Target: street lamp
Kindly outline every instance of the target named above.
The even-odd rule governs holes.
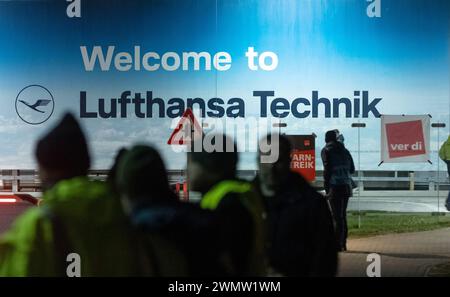
[[[439,153],[438,151],[437,164],[437,198],[438,208],[437,215],[439,221],[440,209],[440,168]],[[439,152],[440,138],[440,129],[438,128],[445,128],[446,126],[446,124],[437,122],[438,123],[432,123],[431,126],[433,128],[437,128],[437,134],[438,150]]]
[[[361,182],[361,169],[360,150],[360,128],[365,128],[367,124],[359,122],[357,123],[352,123],[351,126],[353,128],[358,128],[358,228],[362,227],[361,226],[361,215],[360,202]]]
[[[195,139],[195,127],[193,123],[184,126],[185,132],[187,134],[189,134],[189,142],[190,140],[188,152],[194,152],[195,150],[194,137]],[[186,157],[186,165],[185,178],[186,188],[184,200],[189,201],[190,194],[189,179],[189,172],[188,168],[190,167],[190,159],[187,152]],[[203,140],[204,130],[204,129],[209,127],[208,123],[202,120],[201,125],[202,130],[201,131],[201,136]],[[203,147],[203,142],[202,145]]]
[[[279,129],[279,133],[281,136],[281,128],[283,128],[287,127],[287,123],[277,122],[279,123],[273,123],[273,125],[271,125],[275,128],[278,127]]]

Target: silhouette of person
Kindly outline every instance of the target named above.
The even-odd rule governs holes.
[[[90,164],[90,158],[86,139],[76,119],[69,112],[50,132],[38,141],[35,152],[44,191],[42,207],[30,209],[18,218],[13,227],[0,240],[0,275],[9,276],[67,276],[67,256],[70,254],[80,256],[74,258],[74,269],[70,272],[75,276],[126,276],[139,275],[139,262],[135,257],[133,241],[128,237],[128,230],[118,199],[113,199],[113,195],[105,182],[88,180],[87,174]]]
[[[132,225],[140,234],[145,250],[144,256],[155,275],[160,276],[207,276],[214,275],[219,276],[222,272],[217,262],[217,254],[214,247],[216,240],[214,230],[211,226],[209,212],[202,210],[198,206],[181,202],[170,187],[165,165],[160,155],[156,149],[143,145],[135,145],[120,158],[117,166],[116,179],[117,188],[120,190],[122,203]],[[213,249],[205,252],[201,250],[207,245]]]
[[[339,251],[345,251],[348,249],[346,245],[348,232],[346,212],[349,199],[352,195],[352,180],[351,176],[355,171],[353,159],[350,153],[341,142],[337,141],[336,131],[332,130],[326,132],[325,139],[326,144],[321,153],[324,170],[324,187],[327,194],[330,197],[334,216],[336,223],[336,228],[338,247]]]
[[[236,170],[238,159],[236,144],[228,137],[221,134],[210,134],[213,150],[199,145],[193,147],[202,147],[201,151],[195,151],[188,154],[189,160],[188,164],[189,182],[191,190],[202,193],[200,205],[203,209],[209,210],[213,215],[217,233],[219,237],[219,247],[220,260],[228,275],[237,276],[261,276],[266,275],[266,266],[264,250],[264,233],[262,213],[262,206],[252,191],[250,183],[239,180],[236,176]]]
[[[442,144],[440,149],[439,151],[439,155],[440,159],[444,161],[446,163],[447,167],[448,176],[450,179],[450,135],[447,140]]]
[[[291,142],[284,136],[271,133],[260,141],[271,146],[271,150],[278,150],[278,158],[275,162],[267,163],[261,162],[261,156],[273,153],[259,151],[258,158],[259,172],[254,181],[254,187],[264,202],[267,215],[267,224],[268,230],[267,245],[271,268],[277,273],[287,276],[335,276],[337,264],[337,252],[333,222],[330,209],[325,197],[320,194],[299,174],[290,170],[291,154]]]

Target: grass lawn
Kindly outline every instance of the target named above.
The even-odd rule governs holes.
[[[450,227],[450,214],[442,215],[432,215],[429,213],[406,213],[384,212],[361,212],[361,228],[358,228],[358,212],[348,212],[347,218],[348,220],[349,238],[355,238],[372,236],[384,234],[395,233],[413,232],[430,230],[439,228]]]

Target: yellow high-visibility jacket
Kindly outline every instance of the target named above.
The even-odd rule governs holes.
[[[211,190],[205,194],[200,203],[201,208],[214,211],[219,205],[224,197],[228,194],[233,193],[238,195],[242,204],[249,212],[253,220],[253,233],[250,253],[245,266],[246,266],[245,276],[249,276],[258,277],[267,275],[268,265],[267,257],[264,246],[266,233],[267,232],[264,217],[264,207],[261,200],[252,190],[252,185],[248,182],[233,180],[225,180],[213,186]]]
[[[439,151],[439,156],[443,161],[450,160],[450,135],[447,140],[442,145]]]
[[[96,181],[90,181],[85,177],[77,177],[72,179],[61,181],[44,194],[43,207],[29,209],[17,219],[10,230],[0,238],[0,276],[67,276],[67,271],[63,269],[73,263],[72,257],[67,262],[66,253],[77,253],[80,257],[81,276],[128,276],[143,275],[138,259],[137,246],[121,208],[119,199],[110,192],[107,183]],[[54,230],[64,230],[58,233]],[[54,217],[58,218],[57,222]]]

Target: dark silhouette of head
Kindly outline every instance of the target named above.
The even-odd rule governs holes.
[[[288,138],[282,135],[276,134],[270,134],[260,140],[258,159],[259,169],[259,177],[260,183],[270,191],[279,191],[283,185],[287,180],[291,171],[290,167],[292,146]],[[271,150],[278,150],[278,159],[274,162],[261,162],[261,156],[266,155],[273,154],[273,151],[263,152],[261,150],[262,144],[271,146]]]
[[[107,180],[107,181],[109,184],[113,189],[113,190],[117,190],[116,178],[117,174],[117,168],[120,160],[125,154],[129,150],[126,148],[120,148],[116,154],[113,165],[111,167],[108,173]]]
[[[337,141],[337,135],[335,130],[330,130],[326,132],[325,137],[325,142],[328,143],[333,141]]]
[[[212,145],[210,147],[206,147],[205,142],[201,143],[204,145],[194,145],[192,151],[188,155],[188,166],[189,182],[190,188],[194,191],[205,193],[214,185],[222,180],[235,179],[238,160],[237,146],[231,138],[222,134],[212,134],[207,136],[211,141],[207,143]],[[201,138],[197,143],[202,142]]]
[[[116,185],[125,203],[131,206],[145,204],[163,203],[174,198],[174,194],[171,190],[169,185],[166,168],[162,159],[157,150],[149,146],[143,145],[136,145],[122,155],[118,163],[116,174]]]
[[[39,172],[43,188],[47,189],[51,187],[60,180],[69,179],[74,177],[86,175],[90,166],[90,158],[86,139],[82,130],[78,122],[71,113],[66,113],[60,122],[49,132],[38,141],[35,150],[35,155],[39,168]]]

